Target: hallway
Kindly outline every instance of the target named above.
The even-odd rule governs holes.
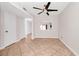
[[[62,42],[57,39],[46,39],[48,38],[44,39],[41,38],[37,39],[31,40],[31,35],[28,35],[28,38],[25,38],[20,41],[15,43],[10,46],[6,47],[4,50],[0,51],[0,55],[5,56],[73,56],[73,53],[66,48],[68,47],[65,47],[65,46]]]

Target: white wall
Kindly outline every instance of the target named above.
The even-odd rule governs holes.
[[[2,23],[3,29],[2,28],[3,32],[3,38],[0,39],[2,39],[1,42],[2,42],[1,45],[2,43],[1,47],[3,48],[13,43],[22,39],[23,37],[24,39],[25,33],[25,25],[24,27],[25,23],[24,25],[24,19],[20,17],[19,17],[15,14],[10,13],[7,11],[2,11],[3,15],[1,14],[3,17],[2,21],[3,19],[3,25]],[[8,30],[8,33],[4,32],[7,30]],[[1,35],[2,37],[2,32]]]
[[[24,18],[22,18],[18,16],[16,16],[16,28],[17,38],[18,40],[23,38],[25,35],[25,23],[24,20],[25,22]]]
[[[0,7],[0,42],[1,40],[1,5]],[[1,41],[0,43],[1,44]],[[2,45],[0,45],[0,46],[1,46]]]
[[[2,49],[11,44],[16,42],[17,41],[18,41],[23,38],[24,38],[25,34],[25,28],[24,24],[25,26],[24,22],[24,18],[23,18],[20,16],[18,16],[14,13],[9,12],[9,10],[5,10],[7,9],[2,6],[4,5],[1,5],[1,9],[0,18],[1,25],[0,29],[1,33],[0,34],[1,34],[0,43],[0,49]],[[7,30],[8,30],[8,33],[4,32]]]
[[[16,29],[16,15],[13,14],[8,12],[9,11],[3,11],[3,16],[4,20],[3,18],[4,22],[3,26],[4,25],[3,27],[5,28],[3,28],[4,32],[4,45],[10,44],[11,43],[17,39],[17,38],[16,34],[17,36]],[[8,32],[6,32],[7,29]]]
[[[74,3],[70,3],[64,11],[58,16],[60,16],[59,19],[60,17],[59,22],[59,37],[71,50],[77,55],[79,55],[79,3],[75,2]]]
[[[3,28],[5,28],[3,26],[4,22],[3,19],[2,21],[3,17],[2,7],[0,3],[0,47],[3,46],[3,41],[4,37],[2,36],[4,36],[4,32]]]
[[[32,33],[32,22],[30,18],[26,18],[24,22],[25,22],[25,34],[27,35],[31,33]]]
[[[44,17],[45,16],[41,17],[39,16],[34,18],[33,21],[33,38],[58,38],[58,16],[56,15],[55,17],[55,15],[51,17],[50,16]],[[40,29],[40,25],[44,24],[42,23],[45,22],[52,22],[53,26],[53,30],[41,31]]]

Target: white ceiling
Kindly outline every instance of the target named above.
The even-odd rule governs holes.
[[[0,5],[2,11],[8,12],[16,15],[22,18],[27,18],[25,17],[30,18],[32,18],[32,16],[30,15],[21,8],[17,7],[18,6],[11,4],[13,3],[5,2],[1,2]]]
[[[33,16],[47,16],[45,12],[41,13],[43,14],[38,15],[36,14],[42,11],[35,9],[32,8],[35,7],[44,8],[44,4],[45,5],[48,3],[46,2],[13,2],[14,4],[20,6],[18,7],[24,8],[22,7],[26,8],[28,13]],[[49,11],[50,16],[56,15],[62,12],[65,7],[70,3],[66,2],[51,2],[50,7],[48,8],[53,9],[58,9],[58,11],[50,12]]]

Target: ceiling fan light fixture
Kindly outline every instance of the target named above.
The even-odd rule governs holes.
[[[48,2],[46,6],[45,4],[43,9],[35,7],[32,7],[35,9],[42,10],[42,11],[38,13],[38,15],[44,12],[45,10],[46,12],[46,13],[49,17],[49,13],[47,12],[55,11],[59,11],[56,9],[49,9],[49,7],[51,3],[52,2]]]

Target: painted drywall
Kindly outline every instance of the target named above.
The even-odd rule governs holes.
[[[6,11],[7,12],[3,12],[4,16],[4,21],[3,25],[4,29],[3,28],[4,32],[4,35],[2,39],[3,39],[2,42],[3,42],[1,47],[5,47],[15,42],[16,41],[20,40],[21,39],[25,36],[24,23],[24,19],[13,14]],[[4,31],[8,30],[8,33],[7,33]],[[17,21],[18,21],[18,22],[17,23]]]
[[[24,22],[24,18],[13,13],[9,12],[10,11],[5,9],[7,8],[3,8],[3,5],[1,5],[1,14],[0,15],[1,19],[0,17],[1,25],[1,30],[0,28],[1,32],[0,35],[1,33],[0,45],[0,49],[4,48],[9,45],[16,42],[16,41],[20,41],[18,40],[24,38],[25,34],[25,30],[24,26],[25,28],[24,24],[25,26]],[[8,32],[4,32],[7,30],[8,30]]]
[[[53,15],[51,18],[50,16],[44,17],[44,16],[42,17],[38,16],[40,17],[35,17],[33,21],[33,38],[58,38],[58,16],[57,15]],[[52,22],[53,26],[53,29],[51,30],[42,31],[40,28],[40,24],[41,26],[44,22],[48,23]]]
[[[4,24],[3,17],[2,7],[0,3],[0,35],[1,33],[0,38],[0,47],[4,46],[3,45],[4,33],[3,27],[4,29],[3,24]]]
[[[17,39],[16,36],[16,16],[15,16],[12,14],[6,11],[4,11],[4,30],[3,28],[4,32],[4,45],[5,45],[16,40]],[[9,32],[6,32],[7,31]]]
[[[77,55],[79,55],[79,2],[73,2],[71,3],[67,6],[67,8],[58,16],[60,16],[59,19],[59,36],[60,40],[61,40],[68,46],[69,46],[72,51]]]
[[[24,18],[22,18],[18,16],[16,16],[16,27],[17,39],[18,40],[23,39],[21,38],[25,37],[25,27]]]
[[[36,16],[39,16],[39,15],[38,15],[36,14],[42,11],[40,10],[33,9],[33,7],[44,8],[44,4],[45,5],[48,3],[46,2],[11,2],[14,4],[17,6],[18,6],[23,9],[23,7],[26,8],[26,13],[27,11],[30,15],[38,17]],[[58,11],[56,12],[50,12],[50,15],[56,15],[62,12],[63,9],[67,6],[69,2],[51,2],[50,7],[49,5],[49,9],[58,9]],[[41,16],[46,16],[44,14],[46,13],[42,13],[42,15],[40,15]]]
[[[0,7],[0,30],[1,28],[1,5]],[[1,29],[0,31],[0,42],[1,40]],[[0,43],[1,44],[1,41]],[[2,45],[0,45],[0,46],[1,46]]]
[[[26,18],[24,22],[25,22],[25,34],[27,35],[31,33],[32,33],[32,21],[28,21],[30,20],[30,18]]]

